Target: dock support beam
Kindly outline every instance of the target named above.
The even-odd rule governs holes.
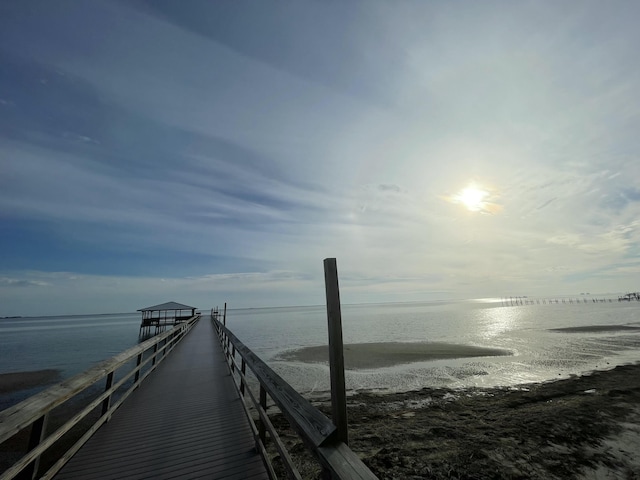
[[[338,439],[348,445],[348,430],[344,365],[343,343],[340,301],[336,258],[328,258],[324,260],[324,265],[327,311],[328,325],[330,371],[331,383],[332,415],[333,421],[337,428]]]

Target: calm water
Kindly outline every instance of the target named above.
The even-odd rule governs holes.
[[[504,348],[513,352],[514,356],[432,361],[366,371],[347,371],[348,389],[405,390],[429,386],[451,386],[455,387],[507,385],[552,379],[640,360],[640,333],[619,332],[585,333],[564,333],[548,331],[552,328],[598,325],[640,325],[640,303],[595,303],[505,306],[499,301],[440,302],[368,305],[346,305],[342,307],[344,337],[345,343],[391,342],[446,342]],[[139,313],[106,315],[9,319],[0,320],[0,373],[56,368],[66,377],[77,373],[136,344],[138,340]],[[329,366],[277,361],[277,355],[285,350],[327,343],[326,311],[324,306],[228,310],[227,324],[236,335],[300,391],[307,393],[322,393],[329,389]]]
[[[137,344],[140,321],[140,313],[130,314],[91,315],[61,317],[38,317],[15,319],[0,319],[0,373],[55,369],[59,370],[62,378],[70,377]],[[38,388],[6,394],[0,394],[0,410],[18,402],[41,390],[41,386]]]
[[[38,317],[15,319],[0,319],[0,373],[27,371],[46,369],[59,369],[65,377],[78,373],[101,361],[117,354],[137,344],[140,321],[140,313],[97,315],[60,317]]]

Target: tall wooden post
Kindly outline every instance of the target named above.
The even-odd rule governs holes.
[[[337,428],[337,433],[340,441],[348,445],[348,433],[344,363],[343,344],[339,290],[336,260],[335,258],[328,258],[324,260],[324,265],[327,311],[328,325],[330,371],[331,383],[332,413],[333,421]]]
[[[227,307],[227,303],[225,302],[224,306],[223,321],[223,325],[227,326],[226,325],[226,315]]]

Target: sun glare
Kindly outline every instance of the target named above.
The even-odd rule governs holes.
[[[484,215],[493,215],[501,213],[503,209],[503,205],[501,204],[499,191],[494,187],[477,183],[471,180],[466,186],[454,194],[443,195],[441,198],[446,201],[463,207],[468,211]]]
[[[484,210],[485,204],[485,200],[490,193],[474,185],[469,185],[454,196],[454,199],[465,206],[469,211],[479,211]]]

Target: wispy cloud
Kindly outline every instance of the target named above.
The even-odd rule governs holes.
[[[38,281],[22,279],[10,278],[4,277],[0,277],[0,285],[7,287],[41,287],[49,285],[48,283],[42,281]]]
[[[346,301],[422,298],[426,295],[483,296],[551,290],[624,290],[636,280],[632,261],[640,252],[637,218],[640,214],[637,93],[640,81],[635,49],[640,37],[634,21],[640,11],[635,4],[573,6],[548,3],[387,4],[383,2],[242,7],[197,1],[178,7],[167,2],[99,0],[70,10],[51,2],[36,2],[32,9],[13,1],[0,21],[0,149],[2,172],[0,179],[1,248],[6,254],[0,265],[0,297],[15,310],[34,308],[34,293],[65,310],[71,297],[87,299],[85,305],[102,305],[99,292],[125,309],[150,303],[136,299],[182,292],[187,303],[205,302],[207,291],[228,295],[243,305],[322,303],[322,258],[338,257]],[[450,201],[473,182],[481,193],[478,208]]]

